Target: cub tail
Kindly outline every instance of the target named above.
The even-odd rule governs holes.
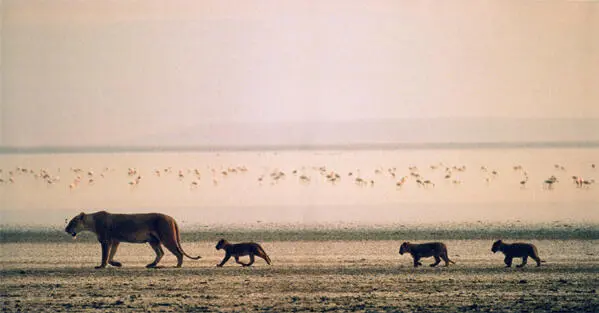
[[[269,257],[264,250],[259,244],[258,247],[258,252],[259,252],[261,257],[266,261],[268,265],[272,265],[271,259]]]

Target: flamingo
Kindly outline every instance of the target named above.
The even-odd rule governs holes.
[[[425,180],[422,182],[424,186],[433,185],[431,186],[435,187],[435,185],[432,181],[428,180]]]
[[[572,176],[573,183],[575,183],[577,187],[581,187],[582,186],[582,182],[584,180],[580,177],[576,176]]]
[[[407,177],[405,176],[403,176],[400,180],[396,182],[396,186],[398,187],[402,187],[406,181]]]
[[[355,179],[355,183],[358,185],[365,185],[366,183],[366,181],[360,177],[356,177]]]
[[[551,176],[550,178],[544,181],[544,185],[547,185],[547,189],[552,189],[553,184],[557,182],[558,182],[558,180],[555,176]]]
[[[309,183],[311,181],[310,177],[309,177],[305,175],[302,175],[299,177],[302,182]]]
[[[590,180],[583,180],[581,184],[583,184],[587,186],[587,187],[596,182],[594,181],[596,180],[592,179]]]
[[[520,181],[520,184],[522,188],[525,188],[526,184],[528,180],[528,178],[527,176],[524,180]]]

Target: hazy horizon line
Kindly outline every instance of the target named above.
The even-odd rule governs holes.
[[[246,145],[242,144],[238,145],[116,145],[62,146],[57,145],[39,146],[0,146],[0,154],[41,154],[50,153],[54,154],[73,153],[133,153],[156,152],[238,152],[265,151],[308,151],[331,150],[353,151],[364,150],[433,150],[456,149],[508,149],[512,148],[523,149],[568,148],[599,148],[599,140],[575,140],[571,141],[490,141],[468,142],[422,142],[418,143],[407,142],[368,143],[346,144],[294,144],[286,145],[282,144]]]

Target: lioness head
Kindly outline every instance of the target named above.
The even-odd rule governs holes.
[[[215,248],[218,250],[223,249],[225,245],[228,242],[224,239],[220,239],[217,244]]]
[[[498,240],[494,242],[491,250],[494,254],[495,253],[500,250],[499,249],[503,243],[502,240]]]
[[[71,235],[72,235],[74,239],[78,233],[86,229],[85,224],[85,215],[83,212],[78,215],[72,218],[68,224],[65,229],[65,232]]]
[[[400,247],[399,254],[402,255],[405,253],[409,253],[410,252],[409,243],[410,242],[404,242]]]

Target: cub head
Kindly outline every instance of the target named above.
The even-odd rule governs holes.
[[[500,248],[503,244],[502,240],[498,240],[493,243],[491,251],[494,253],[496,253]]]
[[[74,239],[78,233],[86,229],[85,220],[85,212],[84,214],[83,212],[78,215],[72,218],[65,228],[65,232],[71,235],[72,235]]]
[[[217,244],[215,248],[217,249],[215,250],[219,250],[224,248],[224,247],[227,243],[228,242],[224,239],[220,239]]]
[[[400,247],[399,254],[402,255],[405,253],[409,253],[410,251],[410,249],[409,242],[404,242]]]

